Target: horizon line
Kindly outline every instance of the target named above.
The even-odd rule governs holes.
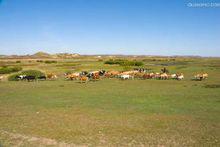
[[[152,56],[156,57],[154,56],[169,57],[202,57],[211,58],[209,57],[214,58],[220,58],[220,56],[211,56],[195,55],[177,55],[179,54],[175,55],[160,55],[156,54],[158,55],[154,54],[156,55],[150,54],[113,54],[115,53],[111,54],[82,54],[78,53],[64,52],[60,52],[52,53],[41,51],[36,52],[31,54],[0,54],[0,56],[33,56],[35,54],[40,52],[45,53],[50,55],[63,54],[77,54],[81,56]]]

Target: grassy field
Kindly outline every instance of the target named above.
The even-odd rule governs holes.
[[[150,68],[154,71],[159,71],[162,67],[166,66],[170,72],[183,72],[185,76],[184,81],[168,80],[129,80],[123,81],[116,79],[103,79],[99,81],[82,84],[76,81],[67,81],[63,79],[63,72],[68,71],[95,70],[95,69],[118,70],[123,70],[133,67],[124,67],[117,65],[105,65],[102,60],[90,57],[76,59],[60,60],[56,63],[50,64],[40,63],[35,60],[21,60],[21,63],[14,63],[18,59],[4,60],[0,60],[1,65],[21,66],[25,69],[38,69],[47,73],[50,72],[56,73],[59,77],[57,81],[20,82],[15,82],[4,80],[0,82],[0,146],[37,146],[41,145],[62,146],[73,145],[98,146],[220,146],[220,58],[175,58],[175,60],[168,58],[163,58],[143,57],[136,59],[144,62],[144,67]],[[202,81],[192,81],[191,79],[194,73],[205,72],[209,73],[209,79]]]

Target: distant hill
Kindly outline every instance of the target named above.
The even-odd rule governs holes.
[[[30,56],[42,58],[48,58],[52,56],[48,53],[42,52],[38,52]]]
[[[2,58],[6,57],[6,55],[0,55],[0,58]]]
[[[63,59],[69,58],[67,59],[71,58],[74,58],[80,56],[80,55],[76,53],[70,54],[72,53],[63,53],[51,54],[44,52],[38,52],[32,55],[31,56],[35,58],[65,58]]]
[[[68,58],[72,58],[80,56],[79,54],[75,53],[72,54],[68,53],[63,53],[51,54],[44,52],[38,52],[36,53],[32,55],[30,55],[34,58],[65,58],[63,59]]]
[[[79,55],[81,54],[73,53],[74,54],[68,53],[63,53],[51,54],[44,52],[41,51],[34,54],[30,55],[26,54],[28,55],[0,55],[0,58],[20,59],[27,59],[31,58],[35,59],[42,58],[50,58],[57,59],[61,58],[65,59],[69,59],[77,57],[81,56]]]

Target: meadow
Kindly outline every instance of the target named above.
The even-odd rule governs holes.
[[[171,57],[116,57],[131,60],[136,60],[144,63],[143,67],[160,72],[161,68],[166,67],[171,73],[180,72],[184,73],[185,78],[181,81],[173,80],[160,80],[148,79],[144,80],[136,79],[135,80],[103,79],[99,81],[85,83],[81,83],[77,81],[68,81],[64,79],[64,72],[88,70],[87,71],[104,69],[107,70],[126,70],[133,69],[133,66],[109,65],[103,63],[111,57],[84,56],[71,59],[0,59],[0,66],[20,66],[24,70],[33,69],[40,70],[46,73],[55,73],[60,77],[56,80],[31,82],[19,81],[7,81],[7,77],[0,82],[0,146],[89,146],[220,146],[220,58]],[[207,72],[209,76],[208,80],[198,81],[191,80],[195,73]],[[40,62],[36,60],[56,60],[56,62]],[[11,74],[6,74],[5,78]]]

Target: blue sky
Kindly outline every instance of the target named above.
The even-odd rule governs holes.
[[[43,51],[51,53],[64,52],[86,54],[125,54],[148,55],[190,55],[213,56],[220,56],[220,7],[201,7],[203,8],[188,7],[187,4],[197,2],[215,2],[220,3],[220,1],[198,1],[175,0],[170,1],[160,0],[0,0],[0,54],[31,54],[39,51]]]

